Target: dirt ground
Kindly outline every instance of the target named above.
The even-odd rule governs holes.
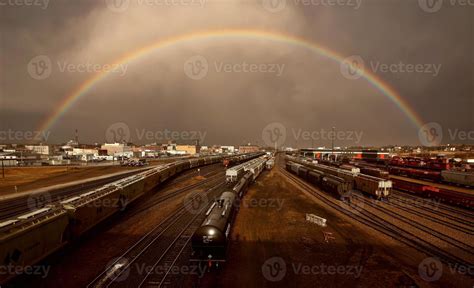
[[[53,185],[67,183],[73,181],[81,180],[104,175],[124,171],[132,171],[137,168],[133,167],[111,166],[79,167],[75,166],[65,167],[67,166],[55,167],[47,167],[10,167],[5,170],[5,178],[0,178],[0,195],[6,195],[18,192],[41,188]],[[18,188],[15,190],[15,185]]]
[[[298,189],[286,180],[276,167],[272,171],[262,174],[256,184],[252,185],[244,199],[231,234],[232,241],[228,253],[228,262],[218,271],[206,274],[203,278],[195,277],[186,283],[199,287],[471,287],[474,283],[471,279],[453,273],[446,267],[440,279],[433,281],[417,269],[428,256],[420,253],[349,218],[324,206],[314,197]],[[306,213],[314,214],[327,219],[327,228],[305,221]]]

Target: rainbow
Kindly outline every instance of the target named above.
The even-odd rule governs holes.
[[[278,32],[250,29],[219,29],[190,33],[159,40],[151,44],[133,51],[124,55],[113,62],[112,65],[118,65],[125,64],[146,56],[159,49],[188,42],[199,40],[208,40],[235,37],[254,39],[258,40],[263,39],[293,45],[307,49],[317,54],[335,61],[340,64],[344,61],[345,57],[334,51],[315,43],[302,38]],[[95,74],[79,85],[71,94],[67,95],[44,121],[40,124],[39,131],[46,131],[50,130],[62,115],[72,107],[79,99],[85,95],[96,85],[108,76],[110,72],[103,72]],[[372,85],[395,104],[410,120],[417,128],[421,127],[423,123],[422,119],[396,91],[376,75],[366,69],[361,70],[361,79],[364,79]]]

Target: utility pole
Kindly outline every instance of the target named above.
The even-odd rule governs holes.
[[[332,130],[333,134],[332,135],[332,144],[331,153],[334,158],[335,158],[334,155],[334,147],[335,133],[335,129],[336,129],[333,125]]]

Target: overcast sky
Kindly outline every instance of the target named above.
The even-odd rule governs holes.
[[[439,123],[443,134],[443,142],[473,143],[472,138],[462,136],[459,131],[472,132],[474,121],[474,7],[446,1],[440,6],[425,6],[422,0],[340,0],[336,6],[329,5],[330,1],[277,0],[261,1],[217,1],[165,0],[131,0],[123,6],[111,6],[111,1],[100,0],[74,1],[36,0],[37,6],[23,6],[14,1],[0,0],[0,62],[0,129],[3,142],[22,142],[21,136],[5,136],[8,131],[35,131],[61,101],[94,74],[93,67],[104,67],[123,55],[162,39],[196,31],[229,28],[255,29],[281,32],[303,38],[333,50],[346,57],[357,55],[364,60],[365,67],[392,86],[425,121]],[[337,131],[344,132],[336,141],[335,146],[399,144],[420,144],[419,131],[396,105],[364,79],[349,79],[338,63],[299,46],[255,38],[227,37],[186,42],[160,49],[136,61],[125,64],[91,89],[52,126],[47,138],[48,143],[62,143],[74,137],[74,130],[78,128],[80,142],[103,142],[115,128],[125,129],[129,140],[137,143],[160,142],[169,130],[179,142],[189,142],[191,138],[200,138],[204,144],[241,144],[250,142],[262,145],[268,142],[265,129],[284,128],[284,145],[301,146],[331,146],[331,141],[325,134],[335,126]],[[204,59],[207,63],[207,73],[201,80],[190,77],[186,66],[189,60]],[[42,69],[42,62],[33,60],[41,54],[51,60],[50,75],[44,79],[33,69]],[[406,72],[408,65],[422,64],[419,71]],[[392,71],[382,71],[383,64],[398,64]],[[302,136],[305,131],[312,133],[312,138]],[[246,71],[254,63],[257,71]]]

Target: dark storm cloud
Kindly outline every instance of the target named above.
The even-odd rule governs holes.
[[[404,96],[426,122],[438,122],[446,129],[470,130],[473,126],[473,7],[451,6],[447,4],[437,13],[426,13],[418,6],[417,1],[362,1],[358,9],[349,5],[329,6],[318,0],[307,6],[296,0],[288,0],[281,11],[270,11],[258,1],[206,1],[204,7],[184,5],[162,5],[163,1],[148,2],[154,5],[138,5],[144,1],[131,0],[129,9],[118,12],[108,8],[106,1],[50,1],[46,10],[40,7],[0,6],[1,60],[0,130],[34,130],[59,102],[84,81],[92,76],[93,72],[60,72],[58,63],[106,65],[124,54],[164,38],[200,30],[224,28],[256,28],[298,35],[335,50],[345,56],[360,55],[369,69],[376,64],[423,64],[440,65],[441,69],[436,76],[425,73],[411,73],[375,72]],[[207,132],[205,143],[240,144],[248,142],[263,144],[262,130],[268,123],[279,122],[287,128],[287,145],[331,145],[327,139],[311,140],[294,139],[298,131],[318,131],[336,126],[339,131],[364,132],[360,144],[353,140],[339,141],[338,145],[418,144],[417,130],[397,107],[366,81],[345,79],[337,63],[298,47],[264,40],[227,38],[185,43],[164,49],[127,65],[125,74],[113,73],[90,91],[52,127],[50,142],[62,142],[72,137],[74,129],[78,128],[84,142],[104,141],[105,130],[114,123],[123,122],[130,128],[134,142],[154,142],[137,138],[137,131],[196,130]],[[250,73],[216,71],[221,64],[272,64],[283,68],[281,76],[266,72]],[[50,77],[44,80],[35,80],[26,72],[29,61],[37,55],[47,55],[55,67]],[[189,79],[183,71],[184,62],[196,55],[203,55],[209,63],[208,75],[200,80]],[[449,142],[464,142],[458,139]]]

